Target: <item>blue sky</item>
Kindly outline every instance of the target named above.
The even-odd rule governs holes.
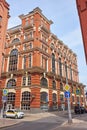
[[[7,0],[7,1],[10,5],[10,16],[11,16],[8,23],[8,28],[13,27],[17,25],[21,24],[21,22],[18,16],[22,14],[29,14],[27,13],[33,10],[33,9],[37,7],[41,8],[42,12],[48,19],[53,21],[53,24],[51,26],[51,32],[55,34],[61,40],[71,49],[77,54],[78,68],[79,73],[79,77],[80,83],[87,85],[87,68],[85,58],[83,43],[82,38],[80,26],[78,13],[77,12],[76,4],[76,0]]]

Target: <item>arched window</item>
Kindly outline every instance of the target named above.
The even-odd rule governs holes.
[[[7,97],[8,101],[8,102],[12,102],[15,101],[15,93],[11,92],[8,93],[8,99]]]
[[[18,50],[17,49],[13,49],[10,54],[9,65],[9,71],[13,71],[17,70],[17,66],[18,58]]]
[[[41,102],[40,106],[42,110],[47,111],[48,111],[49,106],[48,105],[48,93],[46,92],[41,92],[40,95],[40,104]]]
[[[53,102],[56,102],[57,101],[57,97],[55,93],[53,93]]]
[[[9,109],[12,108],[14,109],[15,105],[15,93],[11,92],[9,92],[7,96],[7,105]]]
[[[57,97],[56,93],[53,93],[52,97],[53,103],[53,110],[57,110],[58,106],[57,105]]]
[[[13,39],[12,43],[19,43],[21,41],[17,38]]]
[[[22,101],[30,101],[30,92],[26,91],[22,93]]]
[[[64,101],[64,95],[62,94],[60,94],[60,101]]]
[[[56,83],[54,79],[52,82],[52,88],[55,89],[56,89]]]
[[[64,84],[60,83],[60,91],[63,91],[63,85]]]
[[[16,87],[16,83],[15,79],[10,79],[7,83],[7,88],[12,88]]]
[[[41,99],[40,99],[42,103],[44,103],[48,102],[48,93],[44,92],[41,92]]]
[[[48,87],[47,79],[43,77],[42,76],[41,83],[41,87]]]
[[[55,56],[52,52],[52,72],[55,73]]]
[[[26,91],[22,93],[22,95],[21,108],[23,110],[29,110],[30,108],[30,92]]]

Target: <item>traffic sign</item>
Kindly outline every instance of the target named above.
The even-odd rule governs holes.
[[[65,93],[65,98],[70,98],[70,92],[69,91],[65,91],[64,95]]]
[[[8,89],[3,89],[3,96],[7,96],[8,92]]]
[[[67,83],[64,88],[66,91],[69,91],[70,87]]]

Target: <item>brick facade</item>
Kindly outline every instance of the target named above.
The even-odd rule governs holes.
[[[62,107],[66,107],[64,108],[67,109],[67,102],[65,97],[64,96],[64,87],[67,80],[70,87],[71,96],[70,99],[72,108],[76,103],[84,104],[84,86],[83,84],[79,82],[79,77],[77,61],[77,57],[75,53],[70,49],[60,40],[51,32],[50,27],[53,22],[52,21],[47,19],[42,13],[41,9],[37,7],[31,12],[26,15],[20,15],[19,17],[21,20],[21,25],[12,28],[7,30],[5,49],[4,60],[1,77],[2,77],[2,85],[1,89],[5,88],[8,89],[8,99],[7,104],[8,108],[10,106],[14,108],[18,108],[24,110],[29,110],[35,112],[35,111],[48,110],[62,109]],[[80,89],[80,94],[76,96],[76,89]],[[79,98],[79,101],[76,100]],[[72,101],[72,97],[73,95],[73,99]]]
[[[82,34],[83,42],[85,54],[86,62],[87,64],[87,35],[86,37],[87,31],[87,0],[76,0],[77,8],[80,22]]]
[[[1,73],[3,65],[3,58],[5,50],[4,51],[5,42],[7,27],[7,25],[9,16],[9,12],[7,11],[9,11],[9,7],[8,3],[4,0],[0,0],[0,105],[1,107],[2,95],[2,91],[1,86],[2,88],[1,83]]]

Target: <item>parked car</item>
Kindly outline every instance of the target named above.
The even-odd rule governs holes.
[[[87,113],[87,107],[85,107],[85,113]]]
[[[74,107],[74,111],[76,114],[80,114],[85,113],[85,108],[82,106],[78,106],[80,105]]]
[[[6,110],[4,116],[4,117],[8,118],[6,117],[11,118],[15,118],[15,119],[19,118],[23,118],[24,116],[24,112],[19,111],[15,109],[8,109],[10,110]]]

